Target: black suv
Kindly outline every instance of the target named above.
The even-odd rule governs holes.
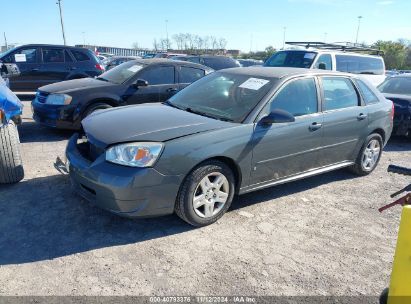
[[[105,68],[101,65],[99,60],[92,51],[87,49],[67,46],[39,44],[31,44],[17,47],[6,52],[0,55],[0,60],[4,63],[16,63],[20,71],[20,76],[14,78],[10,80],[10,87],[12,90],[25,91],[35,91],[38,87],[60,81],[80,78],[97,76],[103,73]]]

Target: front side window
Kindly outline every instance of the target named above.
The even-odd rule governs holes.
[[[205,71],[204,70],[195,68],[187,67],[182,66],[180,70],[180,83],[191,83],[201,78],[205,75]]]
[[[242,122],[264,97],[272,87],[275,79],[263,77],[252,77],[245,75],[237,74],[233,74],[226,72],[215,72],[200,79],[187,87],[169,99],[169,103],[173,106],[192,112],[218,119],[236,122]]]
[[[336,67],[337,71],[359,74],[380,75],[384,75],[385,72],[382,58],[376,57],[371,57],[351,55],[336,55]]]
[[[323,106],[325,111],[345,108],[352,107],[360,105],[359,104],[358,96],[354,87],[350,80],[346,78],[338,77],[322,77],[322,84],[324,95],[324,104]]]
[[[174,69],[174,67],[170,66],[156,66],[158,67],[149,68],[146,70],[142,71],[142,72],[139,77],[144,80],[148,81],[149,85],[174,84],[175,80]]]
[[[379,102],[379,100],[378,98],[371,90],[362,80],[357,79],[355,80],[362,94],[363,98],[363,99],[365,102],[365,104],[369,104]]]
[[[45,63],[63,63],[64,61],[64,53],[63,49],[48,48],[44,48],[42,49],[43,61]]]
[[[299,51],[279,51],[271,56],[266,62],[263,66],[274,67],[289,67],[306,68],[310,68],[317,54],[317,53],[313,52]]]
[[[295,116],[299,116],[311,114],[318,112],[318,103],[316,86],[315,82],[313,78],[305,78],[292,81],[288,83],[277,93],[273,99],[270,104],[270,111],[276,109],[280,109],[289,112]]]
[[[23,48],[25,49],[20,49],[3,58],[2,61],[5,63],[36,63],[37,61],[37,48]]]
[[[134,61],[130,61],[128,62],[123,64],[115,67],[100,75],[97,79],[117,84],[121,84],[125,82],[136,75],[137,73],[145,67],[145,65],[137,63]]]
[[[330,54],[324,54],[320,56],[319,57],[315,66],[315,68],[319,69],[321,63],[325,65],[325,70],[332,70],[332,59]]]

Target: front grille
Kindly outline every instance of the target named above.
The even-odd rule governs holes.
[[[41,103],[45,103],[47,98],[49,94],[49,93],[41,91],[38,91],[37,94],[37,101]]]
[[[105,150],[93,144],[84,138],[80,139],[77,144],[77,148],[81,155],[86,159],[92,162],[93,162],[101,155],[105,152]]]

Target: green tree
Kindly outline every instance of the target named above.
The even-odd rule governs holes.
[[[375,48],[378,48],[384,52],[384,55],[383,55],[386,67],[386,69],[396,69],[400,70],[403,69],[407,69],[407,64],[408,66],[407,60],[410,56],[409,57],[410,51],[410,47],[405,44],[404,41],[385,41],[379,40],[371,46]]]

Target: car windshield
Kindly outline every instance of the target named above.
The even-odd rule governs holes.
[[[310,68],[317,54],[317,53],[313,52],[303,51],[279,51],[271,56],[266,62],[263,66],[276,67],[289,67],[306,68]]]
[[[169,99],[166,103],[174,107],[191,112],[221,120],[236,122],[241,123],[268,92],[272,86],[274,79],[262,77],[255,77],[224,72],[216,72],[195,82],[180,92]]]
[[[381,84],[378,88],[382,93],[401,94],[407,95],[411,95],[411,77],[392,77],[394,78],[389,78]]]
[[[144,65],[135,61],[129,61],[113,68],[96,78],[98,79],[117,84],[121,84],[123,83],[132,77],[139,71],[144,67]]]

